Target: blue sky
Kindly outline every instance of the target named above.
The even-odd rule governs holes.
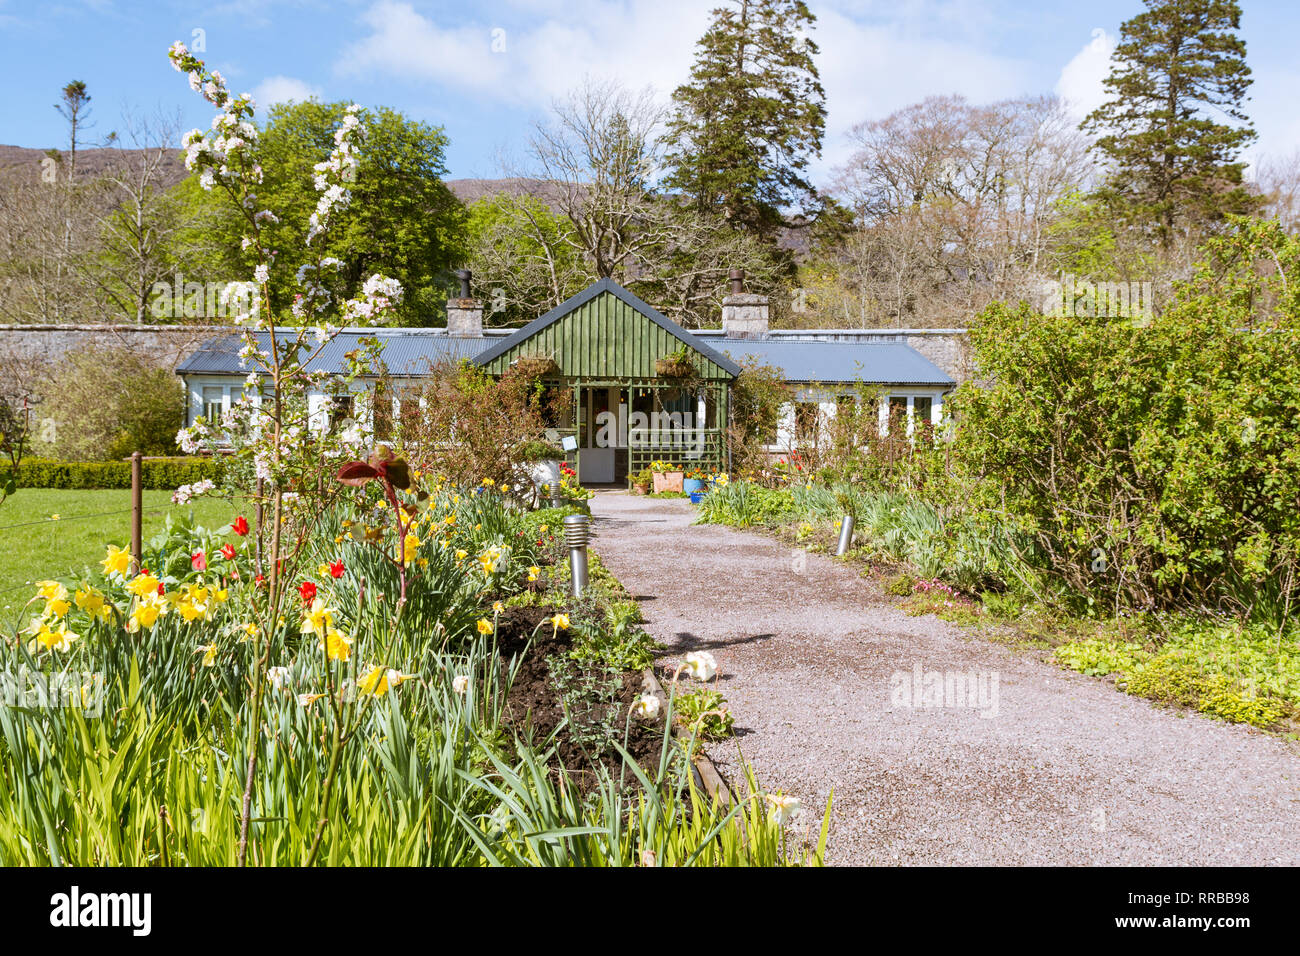
[[[0,0],[0,143],[40,148],[64,143],[66,132],[52,106],[62,85],[75,77],[89,83],[99,135],[117,127],[122,109],[181,111],[185,125],[206,128],[212,114],[165,60],[171,41],[203,39],[202,57],[225,74],[234,90],[252,90],[260,103],[309,95],[392,107],[448,130],[451,177],[500,176],[502,158],[520,152],[530,122],[586,75],[618,78],[634,88],[651,86],[664,98],[687,76],[695,42],[707,21],[708,0],[485,0],[475,3],[392,0],[320,3],[309,0],[217,0],[210,4],[105,0]],[[1141,8],[1140,0],[1078,2],[990,0],[808,0],[819,20],[815,33],[829,113],[825,155],[814,171],[818,179],[847,156],[846,129],[932,94],[960,92],[977,103],[1027,93],[1059,92],[1085,110],[1096,102],[1118,25]],[[1252,155],[1278,155],[1300,148],[1300,113],[1294,109],[1300,77],[1292,39],[1300,29],[1300,6],[1287,0],[1244,0],[1243,30],[1255,79],[1249,108],[1261,137]]]

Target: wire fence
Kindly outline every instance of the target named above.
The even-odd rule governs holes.
[[[130,514],[133,509],[127,508],[104,512],[74,515],[64,515],[52,516],[42,519],[5,526],[0,526],[0,532],[37,525],[56,523],[124,514]]]

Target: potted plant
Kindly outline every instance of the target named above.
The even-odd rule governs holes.
[[[706,473],[702,469],[696,468],[685,471],[683,482],[682,490],[688,494],[695,492],[699,492],[703,490],[706,477]]]
[[[560,467],[565,454],[561,449],[545,441],[535,440],[522,443],[516,450],[517,460],[527,465],[535,487],[545,487],[559,482],[561,478]]]
[[[651,468],[653,475],[653,487],[654,493],[673,492],[681,493],[683,489],[684,472],[674,463],[664,460],[652,461]]]
[[[646,468],[641,471],[633,474],[629,476],[629,487],[633,494],[642,495],[648,494],[653,483],[653,473],[650,468]]]

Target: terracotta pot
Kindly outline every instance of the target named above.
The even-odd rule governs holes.
[[[669,492],[683,492],[684,471],[672,471],[670,472],[656,472],[653,477],[654,493]]]

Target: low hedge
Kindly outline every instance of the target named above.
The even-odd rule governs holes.
[[[16,483],[18,488],[95,489],[129,489],[131,485],[131,465],[129,461],[75,462],[34,458],[23,460],[19,466]],[[173,491],[180,486],[206,479],[218,481],[223,463],[215,459],[203,457],[172,457],[143,460],[142,465],[142,484],[145,489]],[[0,467],[0,488],[11,478],[11,469]]]

